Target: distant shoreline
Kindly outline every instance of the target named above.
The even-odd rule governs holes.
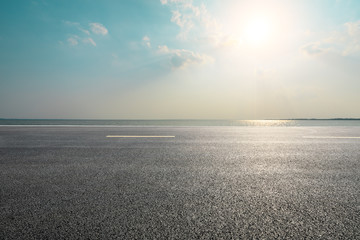
[[[360,120],[360,118],[294,118],[292,119],[264,119],[267,120],[322,120],[320,121],[329,120],[337,120],[335,121],[344,120],[346,121],[351,120],[358,120],[356,121]]]
[[[159,120],[119,120],[81,119],[0,119],[0,126],[14,126],[18,125],[41,126],[39,125],[48,126],[58,126],[62,125],[67,126],[141,126],[250,126],[290,126],[360,126],[360,118],[339,118],[325,119],[306,118],[302,119],[289,119],[245,120],[222,120],[218,119],[214,120],[204,119],[205,120],[197,119],[171,119],[167,120],[163,119]]]

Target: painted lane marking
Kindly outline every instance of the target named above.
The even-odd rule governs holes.
[[[303,138],[319,139],[360,139],[360,137],[343,136],[303,136]]]
[[[127,135],[108,135],[105,137],[110,138],[175,138],[175,136],[143,136]]]

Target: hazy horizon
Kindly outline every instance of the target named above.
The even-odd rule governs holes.
[[[202,120],[248,120],[313,118],[323,119],[336,118],[360,118],[360,112],[360,0],[307,0],[289,1],[283,0],[199,1],[195,0],[73,1],[32,0],[19,2],[11,1],[3,3],[0,12],[0,118],[15,119],[163,120],[197,119]]]
[[[81,120],[88,121],[86,120],[113,121],[174,121],[180,121],[184,120],[184,121],[188,120],[195,121],[199,120],[200,121],[264,121],[268,120],[270,121],[285,120],[283,121],[292,120],[360,120],[360,118],[354,117],[340,118],[342,117],[335,117],[331,118],[294,118],[264,119],[225,119],[217,118],[208,119],[196,118],[190,119],[192,118],[167,118],[169,119],[163,118],[157,118],[159,119],[153,118],[146,119],[144,118],[140,119],[140,118],[136,119],[116,118],[111,119],[91,118],[0,118],[0,120]]]

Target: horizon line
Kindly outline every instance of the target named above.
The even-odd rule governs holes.
[[[155,119],[157,118],[151,118],[147,119],[145,118],[139,119],[135,118],[133,119],[129,118],[129,119],[124,118],[124,119],[118,118],[120,119],[112,119],[90,118],[0,118],[0,120],[57,120],[61,121],[65,120],[82,121],[280,121],[303,120],[360,120],[360,118],[352,117],[336,117],[334,118],[284,118],[254,119],[230,119],[222,118],[224,119],[216,118],[211,119],[203,118],[204,119],[196,118],[161,118]]]

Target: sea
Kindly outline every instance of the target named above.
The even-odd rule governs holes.
[[[336,126],[360,126],[360,119],[300,119],[278,120],[200,120],[188,119],[186,120],[182,119],[178,120],[174,119],[170,120],[104,120],[82,119],[0,119],[0,126],[30,126],[34,125],[39,126],[169,126],[173,127],[180,126],[232,126],[277,127],[293,127],[312,126],[316,127],[323,126],[327,127]]]

